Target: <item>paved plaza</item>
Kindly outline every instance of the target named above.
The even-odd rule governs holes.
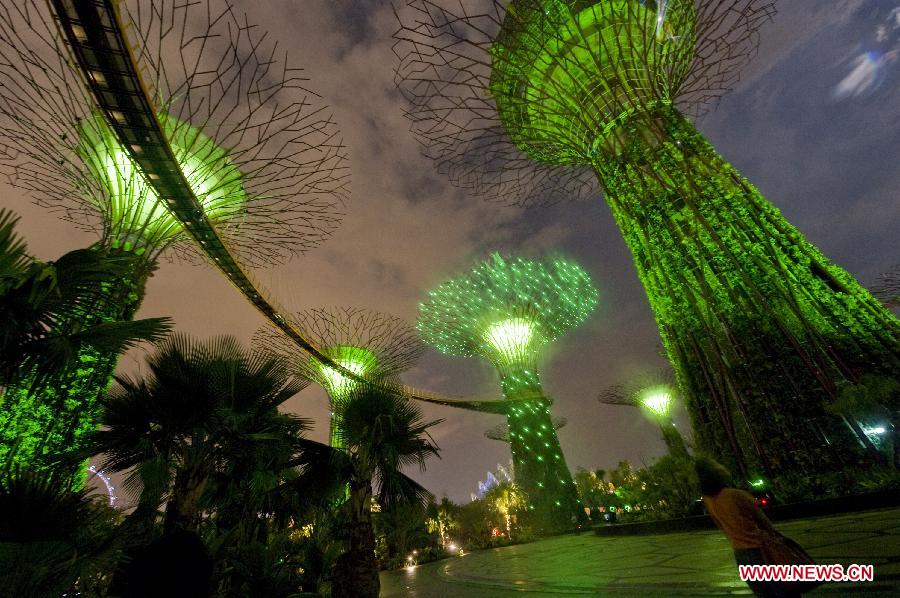
[[[404,570],[382,574],[382,596],[386,598],[405,596],[421,598],[489,597],[582,595],[605,596],[690,596],[751,595],[747,586],[739,580],[731,551],[724,536],[716,530],[648,536],[608,537],[585,533],[560,537],[534,543],[476,552],[459,557]],[[797,540],[821,563],[874,564],[875,582],[866,584],[829,584],[816,590],[812,595],[900,596],[900,509],[881,510],[781,523],[777,526],[784,534]]]

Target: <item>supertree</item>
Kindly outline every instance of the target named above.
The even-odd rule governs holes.
[[[429,292],[427,300],[420,305],[417,327],[424,341],[446,354],[485,357],[498,369],[503,395],[507,405],[506,416],[516,482],[529,497],[529,513],[542,525],[559,528],[570,525],[572,515],[583,516],[573,481],[562,452],[550,412],[551,399],[544,393],[537,370],[537,360],[542,348],[585,320],[597,303],[598,294],[586,272],[576,263],[563,259],[536,261],[519,258],[506,258],[494,253],[492,258],[477,265],[467,274],[444,283]]]
[[[490,1],[476,9],[462,3],[451,9],[434,0],[414,0],[398,12],[395,52],[400,60],[395,79],[406,100],[413,131],[452,182],[489,198],[525,205],[602,192],[631,251],[685,399],[699,446],[726,459],[746,478],[750,469],[774,476],[842,470],[848,462],[877,458],[873,447],[854,419],[844,423],[823,409],[841,383],[872,371],[896,376],[900,367],[900,327],[897,320],[849,275],[815,248],[745,179],[717,153],[686,116],[700,114],[738,81],[740,69],[757,52],[758,28],[774,14],[772,3],[764,0],[536,0]]]
[[[27,192],[36,203],[55,211],[73,225],[99,234],[92,249],[132,261],[132,274],[109,286],[105,300],[84,316],[85,321],[131,319],[143,299],[145,283],[162,255],[190,261],[208,254],[248,296],[257,291],[237,274],[240,268],[280,263],[325,239],[339,222],[347,185],[346,156],[338,129],[302,75],[274,43],[225,0],[134,2],[117,4],[30,0],[3,3],[0,14],[0,170],[8,183]],[[3,461],[36,466],[79,448],[79,439],[93,427],[97,398],[107,387],[118,356],[86,349],[76,369],[30,393],[27,383],[7,390],[3,398]],[[241,265],[221,266],[231,254],[239,256]]]
[[[353,308],[316,308],[297,313],[290,318],[294,325],[307,332],[322,352],[336,363],[357,375],[378,380],[394,379],[414,365],[425,349],[415,330],[399,318],[367,309]],[[278,355],[288,362],[297,376],[318,383],[327,393],[330,403],[330,446],[342,448],[337,404],[350,398],[360,383],[319,360],[299,350],[294,342],[273,325],[259,329],[254,336],[253,345],[259,351]]]
[[[685,441],[672,419],[672,410],[677,400],[677,390],[670,370],[656,375],[639,377],[629,383],[610,386],[598,395],[598,401],[603,404],[632,406],[638,408],[653,422],[658,425],[670,455],[677,457],[689,457]]]

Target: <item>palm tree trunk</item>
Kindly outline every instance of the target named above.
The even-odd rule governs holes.
[[[172,496],[166,507],[163,529],[163,534],[170,534],[179,529],[191,531],[195,531],[199,510],[199,502],[205,487],[206,478],[191,470],[179,470],[176,476]]]
[[[339,558],[335,568],[335,577],[332,584],[332,597],[337,598],[377,598],[380,590],[377,561],[375,555],[375,540],[371,512],[371,479],[353,478],[350,483],[350,499],[347,503],[350,509],[349,550]]]

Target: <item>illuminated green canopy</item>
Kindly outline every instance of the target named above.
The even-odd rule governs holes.
[[[654,416],[661,419],[666,419],[670,417],[673,400],[671,388],[665,385],[658,385],[643,389],[637,397],[637,401],[643,408]]]
[[[104,118],[98,114],[78,124],[79,141],[74,151],[84,162],[101,189],[100,198],[94,189],[84,189],[88,197],[97,204],[98,209],[107,215],[112,245],[142,252],[150,248],[161,249],[182,231],[182,226],[163,204],[153,188],[148,185]],[[162,113],[160,120],[186,178],[205,211],[208,218],[215,221],[230,218],[243,212],[247,197],[240,172],[229,159],[228,152],[195,127]]]
[[[373,352],[365,348],[352,346],[337,346],[325,348],[323,352],[341,366],[354,373],[363,376],[372,373],[377,368],[377,358]],[[314,358],[310,358],[309,372],[316,372],[316,381],[323,386],[332,401],[344,399],[350,395],[356,387],[358,383],[325,364]]]
[[[518,258],[504,258],[495,253],[492,258],[479,264],[468,274],[446,282],[428,293],[428,300],[420,304],[417,327],[424,341],[445,353],[464,356],[481,355],[500,365],[518,363],[532,357],[538,349],[584,321],[597,304],[598,293],[584,269],[574,262],[560,258],[542,262]]]
[[[691,0],[605,0],[595,1],[573,0],[513,0],[509,5],[500,31],[490,49],[492,70],[489,89],[496,102],[500,118],[514,143],[529,156],[544,163],[563,165],[588,165],[609,131],[634,112],[650,110],[656,103],[671,104],[689,71],[694,53],[696,15]]]

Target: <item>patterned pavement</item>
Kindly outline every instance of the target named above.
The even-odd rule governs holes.
[[[716,530],[648,536],[603,537],[587,533],[554,538],[540,542],[470,553],[465,556],[404,570],[382,574],[382,597],[387,598],[406,596],[420,598],[506,598],[527,593],[529,597],[584,596],[696,596],[752,595],[746,585],[739,580],[731,551],[724,536]],[[808,595],[829,595],[900,596],[900,509],[882,510],[778,523],[778,529],[804,546],[821,563],[874,564],[875,582],[828,584]]]

